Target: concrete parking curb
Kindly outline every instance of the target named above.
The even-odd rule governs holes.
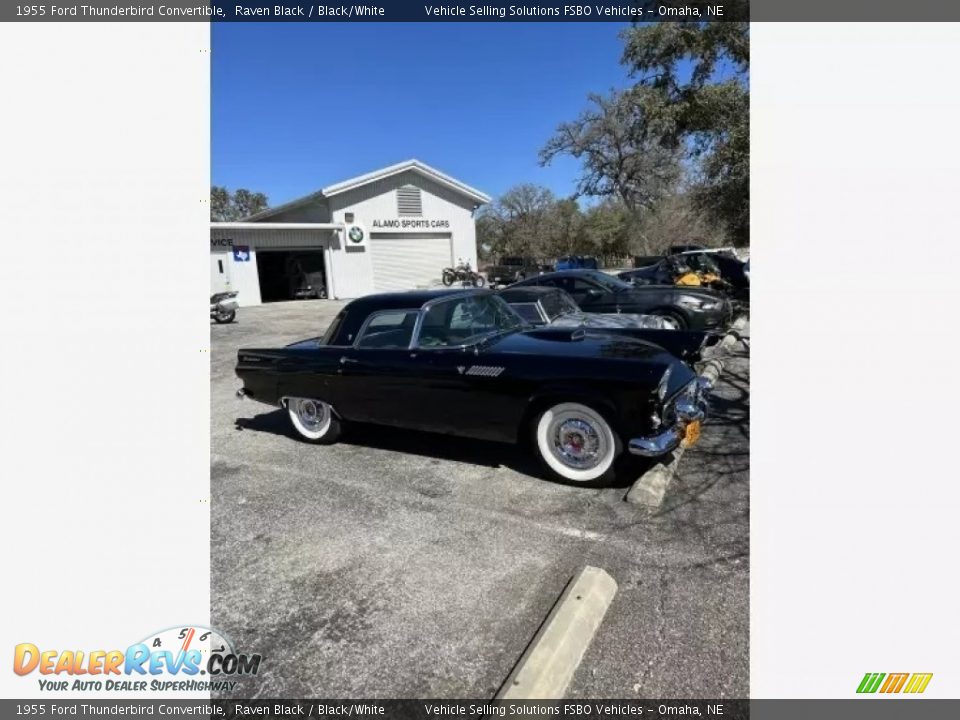
[[[602,568],[586,566],[569,583],[529,646],[497,695],[499,700],[562,699],[579,664],[617,591],[617,582]]]
[[[681,446],[652,466],[634,482],[624,499],[628,503],[644,506],[652,510],[659,508],[663,502],[666,492],[686,448]],[[710,382],[712,387],[716,387],[723,369],[723,355],[731,350],[742,339],[740,333],[746,326],[748,320],[746,316],[741,316],[732,323],[730,329],[717,345],[713,347],[710,357],[699,364],[699,375]]]

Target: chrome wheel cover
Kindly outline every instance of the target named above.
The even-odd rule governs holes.
[[[574,412],[567,412],[558,413],[553,419],[548,430],[552,453],[556,459],[566,466],[578,470],[588,470],[597,466],[608,454],[607,440],[604,435],[592,420]]]
[[[312,432],[320,432],[329,423],[330,417],[330,407],[325,403],[309,399],[299,399],[295,401],[294,410],[300,423],[308,430]]]

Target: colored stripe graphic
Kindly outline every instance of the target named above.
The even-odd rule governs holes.
[[[890,673],[880,689],[880,693],[899,693],[910,674],[908,673]]]
[[[904,691],[906,693],[923,693],[932,678],[933,673],[914,673],[911,677]]]
[[[885,678],[885,673],[866,673],[857,689],[856,693],[875,693],[880,686],[881,681]]]
[[[932,679],[933,673],[892,673],[888,675],[883,673],[871,673],[867,672],[863,677],[855,692],[862,694],[869,694],[879,692],[885,694],[907,693],[912,694],[923,693]]]

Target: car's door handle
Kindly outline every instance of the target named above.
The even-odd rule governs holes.
[[[357,360],[346,356],[342,356],[339,361],[341,365],[353,364],[357,364],[360,362]]]

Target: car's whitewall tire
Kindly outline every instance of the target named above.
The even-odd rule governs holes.
[[[560,480],[569,483],[595,486],[609,483],[614,478],[614,464],[622,449],[622,443],[610,424],[598,410],[583,404],[572,402],[562,402],[549,407],[540,414],[533,427],[533,438],[538,455],[547,469]]]
[[[284,402],[291,424],[300,437],[310,442],[321,444],[329,444],[334,442],[339,438],[341,431],[341,424],[330,405],[320,400],[309,398],[287,397]]]

